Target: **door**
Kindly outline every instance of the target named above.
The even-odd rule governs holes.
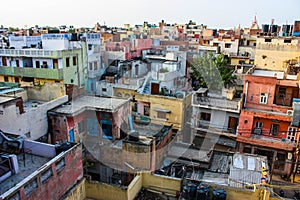
[[[2,57],[2,66],[7,66],[7,62],[5,57]]]
[[[238,123],[238,118],[229,116],[228,129],[229,132],[234,133],[236,132],[236,130]]]
[[[71,142],[75,142],[74,135],[74,129],[70,129],[72,130],[69,130],[69,141]]]
[[[159,94],[159,88],[160,84],[158,83],[151,83],[151,94]]]

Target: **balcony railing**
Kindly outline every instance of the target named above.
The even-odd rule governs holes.
[[[45,79],[62,80],[63,78],[63,69],[51,69],[39,68],[15,67],[0,67],[0,74],[6,76],[18,76],[22,77],[41,78]]]
[[[248,143],[255,145],[261,145],[270,147],[274,148],[285,149],[287,150],[296,147],[296,140],[289,140],[280,136],[281,134],[284,135],[288,135],[288,133],[286,132],[279,132],[277,136],[273,134],[268,130],[266,130],[259,128],[255,128],[252,130],[238,130],[238,135],[237,139],[239,142],[243,142]]]
[[[218,133],[221,134],[226,133],[224,134],[229,134],[236,135],[236,128],[231,128],[227,126],[221,126],[214,124],[212,124],[208,121],[202,120],[198,120],[197,123],[197,127],[195,128],[199,129],[204,130],[204,129],[209,131],[210,132]]]
[[[193,102],[194,106],[207,107],[214,107],[220,109],[224,109],[228,110],[239,111],[240,109],[240,107],[241,101],[229,100],[225,99],[221,99],[209,97],[198,97],[194,96]]]
[[[58,50],[52,51],[54,50],[50,50],[32,49],[0,49],[0,56],[14,56],[31,57],[49,57],[58,58],[62,56],[62,51]]]

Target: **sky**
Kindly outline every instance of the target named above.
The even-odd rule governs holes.
[[[236,27],[240,24],[242,28],[250,26],[255,15],[257,16],[258,24],[270,24],[273,18],[276,24],[281,25],[286,23],[293,24],[295,20],[300,20],[300,0],[208,0],[113,0],[86,0],[82,1],[74,0],[14,0],[10,1],[1,2],[0,21],[0,25],[7,27],[17,27],[22,28],[31,27],[35,25],[44,26],[49,26],[72,25],[76,27],[92,27],[98,22],[102,25],[122,27],[127,23],[133,26],[137,24],[141,24],[145,21],[151,24],[158,24],[162,20],[170,24],[183,24],[188,23],[190,19],[198,24],[204,24],[211,28],[232,28]]]

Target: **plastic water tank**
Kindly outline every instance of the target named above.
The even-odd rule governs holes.
[[[198,200],[208,200],[209,196],[209,191],[210,191],[208,186],[201,184],[197,187],[197,191],[196,198]]]
[[[226,200],[227,193],[226,192],[224,189],[214,189],[213,192],[213,200]]]

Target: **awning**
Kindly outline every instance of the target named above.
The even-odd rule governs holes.
[[[170,110],[158,108],[154,107],[153,110],[156,111],[160,112],[171,113],[171,111]]]

